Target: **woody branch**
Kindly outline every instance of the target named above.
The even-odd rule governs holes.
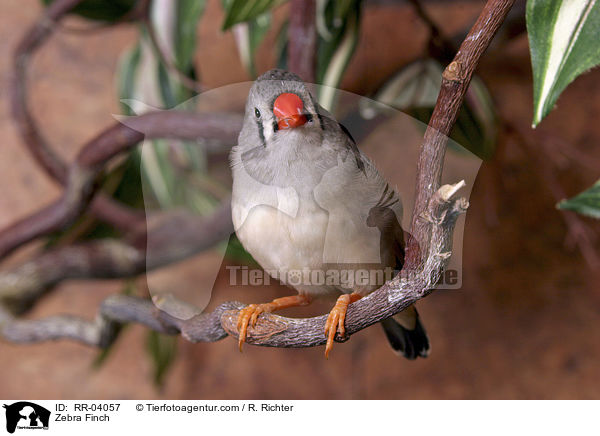
[[[420,151],[416,184],[416,201],[411,223],[411,232],[416,238],[409,246],[407,260],[403,272],[374,292],[349,307],[346,319],[346,337],[337,337],[338,342],[347,340],[349,336],[400,311],[432,292],[450,259],[454,226],[459,215],[469,206],[464,198],[457,198],[456,194],[464,182],[439,187],[448,135],[455,122],[473,73],[485,51],[513,4],[515,0],[489,0],[452,61],[444,71],[441,90]],[[220,340],[228,335],[237,337],[237,312],[245,305],[237,302],[225,302],[212,312],[198,315],[186,321],[176,319],[158,310],[149,301],[134,297],[112,296],[102,304],[97,320],[93,322],[73,317],[55,317],[42,320],[17,321],[6,311],[0,312],[0,324],[4,337],[14,342],[31,342],[63,338],[67,338],[98,346],[105,346],[110,343],[111,327],[114,323],[137,322],[157,331],[170,334],[179,334],[191,342]],[[325,344],[323,329],[326,316],[301,319],[293,319],[270,314],[262,314],[260,323],[249,329],[247,340],[249,344],[277,347],[309,347]]]

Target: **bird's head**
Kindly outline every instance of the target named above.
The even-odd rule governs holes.
[[[324,173],[338,164],[338,152],[324,141],[326,133],[335,138],[335,131],[330,126],[337,126],[337,121],[327,117],[328,113],[316,103],[304,82],[296,75],[286,71],[274,69],[267,72],[259,77],[250,89],[245,109],[244,124],[239,136],[237,146],[232,149],[231,162],[234,172],[241,167],[251,177],[262,184],[310,190],[319,183]]]
[[[250,90],[245,113],[246,123],[252,123],[263,146],[269,145],[285,136],[291,136],[301,133],[308,133],[319,127],[319,122],[316,104],[306,86],[297,75],[283,70],[273,69],[260,76],[255,82]]]

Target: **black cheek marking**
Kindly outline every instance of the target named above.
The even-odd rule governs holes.
[[[266,142],[263,129],[263,125],[262,121],[258,120],[255,122],[257,123],[257,127],[261,141],[262,145],[266,148]]]
[[[277,121],[273,121],[273,132],[277,132],[279,129]]]
[[[321,129],[322,130],[324,131],[325,130],[324,126],[323,117],[320,113],[317,114],[319,121],[319,122]]]

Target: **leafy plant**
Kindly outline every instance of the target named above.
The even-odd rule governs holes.
[[[255,64],[255,55],[258,48],[270,27],[272,18],[270,12],[266,12],[246,22],[235,24],[232,28],[240,56],[241,62],[253,78],[257,76]]]
[[[235,25],[240,23],[252,21],[261,15],[275,7],[285,2],[285,0],[225,0],[222,3],[226,12],[226,16],[222,28],[223,31],[228,30]]]
[[[566,210],[571,210],[593,218],[600,219],[600,179],[594,185],[585,191],[570,199],[561,201],[557,206],[558,208]]]
[[[316,23],[318,34],[316,57],[316,82],[324,86],[319,88],[319,103],[330,111],[333,107],[336,95],[336,90],[355,50],[358,39],[362,0],[318,0],[317,4]],[[233,30],[242,63],[252,76],[257,76],[254,61],[256,50],[271,25],[271,10],[285,2],[281,0],[252,0],[248,1],[230,0],[222,0],[226,15],[222,30]],[[287,68],[287,34],[288,22],[286,21],[278,33],[276,50],[278,54],[278,67]]]
[[[441,85],[441,80],[443,68],[439,62],[433,59],[425,59],[416,61],[403,68],[384,84],[379,91],[375,93],[372,100],[364,100],[361,105],[361,114],[366,118],[373,118],[380,112],[384,112],[392,108],[407,112],[422,123],[427,124],[432,114]],[[491,95],[482,81],[478,77],[474,77],[465,97],[465,101],[450,136],[454,141],[484,160],[491,158],[495,149],[498,131],[497,119]]]
[[[533,123],[534,128],[552,109],[562,91],[579,75],[600,63],[600,44],[597,43],[600,30],[600,4],[594,0],[580,0],[576,1],[560,0],[528,0],[526,15],[533,73],[534,106]],[[593,187],[570,200],[559,203],[558,207],[562,209],[570,209],[589,216],[600,218],[600,205],[598,201],[598,182]]]
[[[551,110],[563,90],[579,75],[600,63],[600,44],[597,43],[600,30],[600,4],[594,0],[580,0],[576,1],[560,0],[528,0],[526,16],[533,72],[534,100],[533,126],[537,125]]]
[[[317,17],[316,18],[318,34],[316,78],[318,83],[322,85],[319,90],[319,101],[322,106],[331,111],[334,105],[336,90],[356,48],[359,34],[362,0],[347,0],[343,1],[329,0],[318,1]]]
[[[151,358],[153,365],[153,378],[156,385],[160,387],[164,382],[164,378],[172,364],[176,355],[177,343],[176,337],[166,335],[152,331],[147,332],[146,347]]]
[[[205,1],[180,0],[156,6],[167,10],[157,10],[141,28],[140,42],[122,57],[119,73],[119,94],[125,115],[139,114],[155,107],[162,108],[182,107],[196,92],[180,81],[180,75],[184,75],[193,80],[196,76],[193,59],[196,48],[196,28],[204,9]],[[213,209],[217,201],[197,187],[196,183],[187,179],[203,178],[206,171],[206,158],[202,148],[195,143],[169,140],[145,141],[142,150],[138,150],[129,157],[139,164],[139,179],[143,187],[146,205],[166,209],[184,205],[197,213],[206,214]],[[172,70],[171,63],[165,56],[170,56],[177,73]]]

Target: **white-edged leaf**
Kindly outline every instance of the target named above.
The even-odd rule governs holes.
[[[366,119],[371,119],[382,113],[394,113],[397,109],[408,113],[423,123],[427,124],[433,112],[441,86],[443,67],[436,59],[423,59],[414,62],[406,66],[388,80],[374,96],[372,100],[366,99],[362,100],[360,104],[361,116]],[[465,96],[465,101],[450,135],[454,141],[484,160],[491,158],[495,150],[498,130],[496,114],[490,93],[482,80],[475,75]]]
[[[195,78],[194,65],[194,56],[196,44],[196,27],[205,7],[205,0],[182,0],[175,2],[168,0],[154,0],[151,5],[152,9],[151,18],[157,41],[154,45],[146,28],[142,25],[140,40],[134,50],[123,57],[119,73],[119,92],[124,113],[130,115],[176,107],[180,110],[192,110],[195,100],[191,99],[195,93],[180,82],[180,74],[176,74],[163,58],[171,59],[177,69],[191,79]],[[131,154],[139,161],[138,169],[147,207],[165,209],[184,206],[197,213],[206,213],[214,209],[215,201],[212,195],[194,185],[190,178],[203,178],[206,173],[206,151],[194,141],[162,140],[145,140],[142,146]],[[126,118],[116,117],[122,122],[126,124]]]
[[[241,62],[252,77],[256,77],[256,69],[254,60],[256,51],[261,42],[269,29],[271,24],[271,13],[267,12],[247,22],[240,23],[233,26],[232,30],[236,43],[240,57]]]
[[[583,215],[589,216],[600,220],[600,180],[598,180],[592,187],[570,199],[561,201],[557,206],[559,209],[575,211]]]
[[[122,109],[125,115],[131,115],[135,113],[135,109],[127,103],[132,99],[134,92],[136,73],[140,61],[141,53],[140,43],[138,43],[131,49],[125,52],[120,58],[117,70],[117,92],[122,105]]]
[[[193,59],[196,48],[196,31],[198,23],[205,9],[206,0],[178,0],[176,12],[177,14],[177,25],[174,37],[175,64],[180,71],[187,74],[193,66]]]
[[[341,9],[338,2],[329,0],[320,13],[324,16],[322,20],[331,32],[326,38],[320,35],[319,40],[317,66],[317,82],[323,85],[320,89],[318,101],[327,110],[333,109],[337,88],[355,50],[358,41],[361,9],[361,0],[346,0],[347,5]]]
[[[372,119],[380,113],[394,109],[406,110],[412,107],[434,107],[440,90],[443,70],[439,62],[432,59],[426,59],[413,62],[405,67],[384,84],[378,92],[373,96],[373,100],[367,99],[361,101],[360,105],[361,115],[366,119]]]
[[[534,93],[534,106],[533,123],[534,127],[550,112],[562,91],[579,75],[600,63],[600,3],[596,0],[528,0],[526,16],[533,71]]]
[[[285,0],[222,0],[222,5],[225,9],[226,15],[222,28],[223,31],[227,30],[233,26],[240,23],[249,21],[254,19],[275,7],[285,2]]]

